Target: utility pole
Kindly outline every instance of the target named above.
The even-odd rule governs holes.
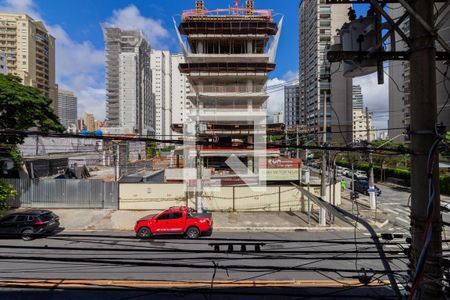
[[[376,198],[374,179],[373,164],[373,159],[372,152],[369,152],[368,157],[369,155],[369,181],[368,185],[369,189],[369,199],[370,209],[375,211],[377,207]],[[367,106],[365,112],[366,114],[366,126],[367,140],[367,144],[370,145],[371,141],[371,135],[370,137],[371,131],[369,119],[370,117]]]
[[[323,150],[322,156],[321,175],[321,191],[320,195],[323,200],[327,202],[326,191],[326,150]],[[323,133],[322,137],[323,139],[322,144],[324,147],[327,141],[327,117],[326,113],[327,109],[327,93],[325,89],[323,96],[324,95],[323,118]],[[319,213],[319,225],[322,226],[326,226],[326,214],[327,212],[325,208],[321,207]]]
[[[300,157],[299,141],[299,125],[297,125],[296,128],[296,147],[297,145],[296,158],[299,159]]]
[[[413,269],[412,274],[417,280],[417,289],[412,288],[411,292],[415,292],[416,299],[445,299],[441,285],[443,277],[443,270],[441,266],[442,248],[439,180],[438,163],[438,155],[434,155],[433,172],[427,175],[428,155],[433,144],[436,140],[437,106],[436,81],[436,59],[435,38],[423,25],[418,18],[422,18],[429,25],[434,25],[434,1],[428,0],[415,0],[409,2],[415,13],[410,19],[410,36],[412,45],[409,50],[410,56],[410,64],[411,92],[410,96],[411,112],[410,128],[411,140],[410,148],[411,152],[411,167],[412,171],[411,178],[411,228],[412,246],[411,257]],[[416,274],[415,269],[420,259],[419,258],[426,243],[424,236],[429,236],[425,231],[429,212],[428,205],[432,200],[434,213],[431,223],[431,238],[428,249],[425,253],[425,262],[422,274]],[[435,192],[430,192],[429,187],[430,183],[433,187]]]
[[[199,94],[197,90],[196,97],[196,115],[195,132],[196,138],[195,136],[196,152],[196,187],[195,191],[196,205],[196,211],[201,214],[203,211],[202,199],[201,195],[202,189],[202,167],[203,169],[201,158],[201,147],[199,143],[200,131],[200,117],[199,98]]]

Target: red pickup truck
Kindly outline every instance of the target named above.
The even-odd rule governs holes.
[[[195,239],[203,235],[210,235],[212,232],[213,222],[211,213],[205,213],[199,214],[193,209],[186,207],[172,207],[156,215],[149,215],[142,218],[137,221],[134,229],[138,238],[144,239],[156,235],[162,235],[173,234],[184,235],[188,238]]]

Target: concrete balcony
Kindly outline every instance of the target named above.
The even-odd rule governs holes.
[[[252,54],[254,53],[246,54],[229,54],[223,53],[225,54],[189,54],[187,58],[187,63],[219,63],[223,62],[232,63],[269,63],[269,55],[264,53],[265,54]]]
[[[242,100],[244,103],[248,100],[253,100],[259,103],[265,102],[269,97],[265,92],[225,92],[221,93],[199,93],[199,100],[203,102],[219,101]],[[197,96],[194,92],[187,95],[187,98],[193,102],[197,101]]]

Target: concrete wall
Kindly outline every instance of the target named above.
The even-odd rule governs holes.
[[[296,187],[286,186],[273,186],[260,188],[240,187],[205,188],[202,199],[204,207],[211,211],[307,211],[307,199]],[[194,193],[185,193],[185,185],[181,184],[121,184],[119,190],[119,209],[144,210],[162,210],[172,206],[186,206],[195,207],[195,197]],[[338,183],[335,187],[336,197],[335,204],[339,206],[341,202],[340,187]],[[320,186],[311,186],[310,189],[313,194],[320,195]],[[331,190],[328,187],[327,196]]]

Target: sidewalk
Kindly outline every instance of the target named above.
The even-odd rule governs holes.
[[[308,225],[308,215],[300,212],[213,212],[214,231],[221,232],[283,232],[306,231],[349,231],[355,229],[348,224],[336,218],[335,224],[327,227],[320,227],[315,219],[312,216]],[[60,217],[61,227],[68,231],[79,231],[115,230],[126,231],[133,230],[137,220],[147,215],[161,212],[159,211],[142,211],[120,210],[84,209],[50,209]]]
[[[342,203],[341,207],[349,212],[353,212],[354,216],[355,215],[359,214],[359,216],[367,221],[375,230],[384,228],[388,226],[389,222],[389,218],[388,213],[380,209],[375,210],[371,210],[369,204],[369,199],[367,196],[361,195],[354,205],[353,204],[350,198],[350,190],[346,190],[341,194]]]

